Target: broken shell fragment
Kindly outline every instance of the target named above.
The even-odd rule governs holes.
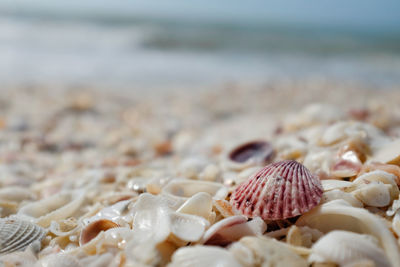
[[[400,165],[400,139],[398,139],[381,146],[379,149],[373,156],[370,160],[372,162],[378,162],[397,165]]]
[[[18,215],[35,222],[39,225],[43,227],[48,227],[52,220],[59,220],[64,219],[72,215],[78,210],[85,199],[85,194],[82,192],[72,192],[68,191],[68,192],[59,193],[47,198],[28,204],[23,207],[18,211]]]
[[[382,249],[377,244],[372,236],[354,233],[352,232],[335,230],[327,234],[318,240],[312,247],[312,253],[309,257],[309,262],[332,262],[340,265],[341,266],[352,264],[360,260],[367,259],[372,260],[375,264],[375,266],[389,267],[391,265]]]
[[[227,267],[240,267],[241,265],[235,258],[232,253],[224,249],[218,247],[208,246],[204,246],[196,245],[198,246],[187,247],[183,247],[179,249],[173,254],[171,263],[167,266],[172,267],[194,267],[192,266],[201,267],[208,267],[212,266]]]
[[[231,243],[231,242],[239,240],[242,236],[259,236],[263,234],[266,230],[267,226],[263,220],[259,216],[248,222],[246,217],[241,215],[240,215],[230,217],[226,218],[216,223],[209,228],[205,233],[201,242],[208,245],[214,245],[225,246]]]
[[[112,221],[104,219],[102,219],[93,222],[84,227],[81,233],[79,242],[81,246],[87,243],[97,236],[100,232],[105,231],[112,228],[118,227],[120,226]]]
[[[270,143],[263,141],[253,141],[241,145],[233,149],[229,154],[229,159],[234,162],[239,163],[244,163],[251,162],[255,164],[268,164],[272,160],[274,155],[274,151]]]
[[[240,241],[233,244],[232,245],[229,250],[244,266],[283,266],[304,267],[308,266],[307,262],[301,257],[294,252],[282,243],[276,240],[271,238],[261,237],[243,237]]]
[[[182,213],[195,215],[200,216],[208,220],[210,219],[212,211],[212,205],[213,205],[211,196],[207,193],[203,192],[199,192],[194,195],[185,202],[177,211],[177,212]]]
[[[379,245],[383,248],[389,260],[393,266],[400,266],[400,253],[398,245],[393,235],[389,230],[385,223],[377,216],[364,209],[352,207],[344,200],[335,200],[321,205],[309,212],[303,215],[297,220],[296,225],[301,226],[306,226],[317,229],[324,233],[334,230],[344,230],[364,234],[369,234],[375,237],[379,241]]]
[[[44,238],[46,234],[46,230],[39,226],[33,223],[28,221],[22,220],[16,217],[10,217],[8,218],[0,219],[0,255],[4,253],[8,253],[19,250],[23,250],[32,243],[36,241],[40,241]]]
[[[358,199],[368,206],[377,207],[384,207],[389,205],[391,201],[391,199],[389,191],[389,186],[382,183],[371,183],[373,184],[368,184],[352,192],[353,195]]]
[[[266,220],[279,220],[294,217],[304,213],[316,206],[320,201],[323,191],[322,186],[318,178],[310,173],[301,163],[291,160],[270,164],[244,182],[236,188],[231,197],[231,204],[244,215],[250,217],[255,217],[259,216]]]
[[[353,151],[348,151],[343,154],[339,156],[335,162],[333,164],[331,168],[331,174],[335,176],[336,177],[351,177],[357,175],[360,171],[362,167],[362,163],[355,152]]]
[[[165,186],[162,190],[161,194],[165,196],[174,201],[176,201],[179,206],[188,199],[197,193],[201,192],[205,192],[211,195],[215,199],[223,199],[228,195],[228,190],[226,187],[219,183],[203,181],[189,180],[173,180]]]

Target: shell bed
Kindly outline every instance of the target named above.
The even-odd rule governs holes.
[[[286,91],[256,90],[245,93],[229,88],[216,92],[148,97],[144,95],[130,99],[108,93],[72,92],[44,92],[30,88],[6,93],[0,96],[0,231],[0,266],[124,267],[143,266],[198,267],[227,266],[400,266],[399,238],[400,234],[400,95],[382,91],[378,97],[358,98],[349,91],[342,105],[314,104],[288,108],[274,103],[283,103],[289,97],[303,99]]]

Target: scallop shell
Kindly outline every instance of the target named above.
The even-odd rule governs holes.
[[[266,220],[279,220],[296,216],[306,212],[318,204],[321,198],[323,191],[322,186],[318,178],[314,176],[301,164],[292,160],[274,163],[269,165],[253,176],[247,181],[241,184],[233,193],[231,199],[231,204],[243,214],[249,217],[255,217],[259,216]]]
[[[303,215],[297,220],[296,225],[301,226],[308,226],[319,230],[322,232],[326,233],[333,230],[344,230],[359,233],[369,234],[375,237],[379,241],[379,245],[383,248],[389,260],[393,266],[400,266],[400,251],[397,243],[393,235],[387,227],[384,221],[377,216],[363,209],[352,207],[344,200],[333,200],[333,201],[323,204]]]
[[[42,240],[46,234],[46,230],[39,226],[35,224],[15,217],[11,218],[0,219],[0,254],[14,252],[12,251],[22,250],[24,249],[33,242]]]
[[[79,240],[80,245],[83,245],[87,243],[97,236],[101,231],[105,231],[109,229],[118,227],[120,226],[116,223],[112,221],[104,219],[99,219],[101,220],[94,221],[89,224],[83,228],[83,229],[80,236],[80,242]]]
[[[233,254],[226,250],[218,247],[205,246],[201,246],[197,245],[197,246],[188,247],[184,247],[179,249],[173,254],[171,263],[167,266],[172,267],[194,267],[192,266],[201,267],[208,267],[212,266],[227,267],[239,267],[242,265],[234,258]]]
[[[382,248],[379,247],[372,236],[345,231],[340,231],[336,230],[329,233],[318,240],[312,247],[312,253],[309,258],[309,262],[333,262],[342,266],[358,262],[359,260],[366,259],[372,260],[375,264],[375,266],[390,267],[391,265],[386,256]]]

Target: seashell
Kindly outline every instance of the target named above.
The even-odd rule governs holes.
[[[323,193],[321,202],[320,204],[326,203],[337,199],[341,199],[347,201],[351,206],[361,208],[363,207],[363,203],[351,194],[338,189],[334,189]]]
[[[228,195],[228,190],[226,187],[219,183],[203,181],[189,180],[173,180],[165,186],[162,190],[161,194],[175,201],[180,205],[188,199],[197,193],[201,192],[205,192],[211,195],[215,199],[223,199]]]
[[[329,179],[327,180],[321,180],[321,182],[324,192],[337,189],[344,189],[349,188],[353,186],[353,183],[351,182],[341,180]]]
[[[179,176],[190,179],[197,179],[199,174],[206,168],[209,163],[209,161],[204,158],[200,157],[191,157],[182,161],[178,168],[178,172]]]
[[[372,236],[354,233],[352,232],[335,230],[320,238],[312,247],[312,253],[309,257],[309,262],[333,262],[341,266],[351,264],[361,260],[367,259],[372,260],[375,264],[375,266],[390,267],[391,265],[384,252],[383,249],[378,246],[376,241]]]
[[[76,258],[67,254],[52,254],[43,258],[39,261],[36,263],[35,267],[49,267],[53,266],[62,267],[82,267],[82,266]]]
[[[243,237],[240,241],[233,244],[232,245],[229,250],[244,266],[283,266],[304,267],[308,266],[307,262],[301,257],[294,252],[287,246],[283,243],[271,238],[261,237]]]
[[[396,236],[400,236],[400,211],[398,210],[397,210],[392,220],[392,230],[398,235]]]
[[[120,226],[112,221],[104,219],[94,221],[89,224],[83,228],[80,237],[79,241],[80,245],[83,245],[87,243],[97,236],[101,231],[106,231],[111,228],[119,227]]]
[[[58,221],[60,222],[52,221],[49,228],[49,231],[57,236],[67,236],[71,235],[77,231],[78,229],[78,225],[75,218],[70,218],[69,219]]]
[[[357,175],[360,171],[362,167],[362,163],[355,152],[353,151],[347,151],[338,157],[331,167],[331,174],[336,177],[351,177]]]
[[[35,195],[28,189],[20,187],[13,187],[9,186],[11,187],[0,188],[0,200],[12,201],[17,203],[21,202],[25,200],[33,200],[35,199]]]
[[[334,106],[324,104],[317,103],[307,106],[299,112],[294,115],[289,117],[285,123],[285,129],[290,130],[294,130],[308,126],[316,124],[325,124],[334,122],[346,117],[345,116],[345,113],[341,110]]]
[[[18,203],[17,203],[13,201],[1,201],[0,199],[0,217],[6,217],[8,216],[16,213],[18,209]]]
[[[318,178],[314,176],[301,164],[295,161],[283,161],[271,164],[266,167],[236,188],[231,197],[231,204],[243,214],[249,217],[254,217],[259,216],[266,220],[279,220],[294,217],[306,212],[318,204],[323,193],[322,186]]]
[[[97,212],[94,216],[85,219],[82,221],[86,224],[88,224],[94,221],[104,219],[113,221],[122,226],[124,226],[127,222],[127,218],[126,216],[122,216],[125,210],[127,210],[128,205],[131,203],[131,200],[123,200],[125,201],[120,201],[110,206],[104,208]]]
[[[291,159],[297,159],[302,158],[307,154],[308,148],[307,144],[297,136],[282,136],[282,137],[277,140],[276,139],[275,145],[277,152],[277,158],[290,160]]]
[[[139,199],[135,204],[134,209],[133,230],[137,244],[141,244],[145,242],[160,243],[166,240],[169,235],[172,234],[175,242],[180,243],[177,241],[191,242],[198,241],[202,236],[205,230],[209,225],[208,221],[202,217],[198,216],[180,213],[176,212],[169,208],[166,202],[162,197],[158,196],[157,197],[146,193],[140,195]]]
[[[302,227],[297,227],[296,225],[292,225],[289,229],[286,235],[286,242],[291,245],[296,246],[301,246],[309,248],[313,245],[312,244],[322,236],[323,236],[323,233],[318,230],[310,228],[306,226]]]
[[[385,144],[380,146],[380,148],[373,155],[370,159],[369,161],[372,162],[377,162],[391,164],[400,166],[400,139],[398,139]]]
[[[267,230],[267,226],[263,220],[259,217],[257,217],[252,220],[248,222],[246,217],[241,215],[237,215],[230,217],[226,218],[216,223],[209,228],[204,234],[202,239],[202,243],[209,245],[216,245],[225,246],[229,244],[234,241],[238,240],[244,236],[256,236],[261,235]]]
[[[217,247],[208,246],[204,246],[196,245],[198,246],[187,247],[183,247],[179,249],[173,254],[171,263],[167,266],[172,267],[194,267],[192,266],[201,267],[208,267],[212,266],[227,267],[240,267],[241,265],[235,258],[232,253],[224,249]]]
[[[203,192],[199,192],[194,195],[185,202],[177,211],[179,213],[189,214],[194,215],[200,216],[210,221],[212,217],[212,209],[213,203],[210,194]]]
[[[67,192],[58,193],[50,197],[28,204],[23,207],[19,210],[17,214],[22,217],[32,221],[43,227],[48,227],[52,220],[59,220],[64,219],[70,216],[76,212],[81,206],[85,198],[84,192],[78,191],[72,192],[69,191]]]
[[[174,212],[170,214],[170,230],[174,237],[178,238],[182,243],[193,242],[199,241],[203,235],[206,229],[209,225],[209,222],[201,217],[192,215],[181,214]],[[181,242],[176,242],[179,243]]]
[[[400,266],[400,252],[396,240],[385,224],[380,218],[364,209],[352,207],[344,200],[335,200],[321,205],[309,212],[303,215],[297,220],[296,225],[301,226],[306,226],[320,230],[322,232],[326,233],[333,230],[344,230],[358,233],[369,234],[375,237],[379,241],[379,245],[383,248],[389,260],[393,266]]]
[[[386,164],[374,162],[369,164],[364,164],[359,175],[361,176],[362,174],[374,171],[375,170],[379,170],[387,172],[392,174],[396,176],[396,180],[395,180],[398,186],[400,185],[400,167],[396,165]]]
[[[233,211],[232,212],[232,207],[230,203],[228,201],[224,200],[214,200],[213,203],[215,208],[224,218],[229,217],[235,215]]]
[[[376,183],[382,183],[388,186],[387,188],[389,189],[391,199],[395,199],[398,198],[400,192],[398,187],[396,183],[396,176],[387,172],[379,170],[377,170],[367,173],[366,173],[356,178],[353,182],[353,184],[357,185],[359,187],[363,186],[367,184]]]
[[[371,183],[373,184],[368,184],[352,192],[353,195],[361,201],[368,206],[377,207],[384,207],[389,205],[391,201],[391,199],[389,191],[390,186],[382,183]]]
[[[17,267],[15,266],[22,267],[27,267],[34,266],[37,261],[36,255],[30,250],[28,249],[24,251],[19,251],[2,255],[0,255],[0,266],[5,267]]]
[[[19,250],[24,250],[28,246],[34,242],[40,241],[44,238],[46,234],[46,230],[39,226],[35,224],[28,221],[22,220],[16,217],[7,217],[9,218],[0,219],[0,254],[8,253]]]
[[[257,140],[259,141],[252,141],[241,145],[235,148],[229,152],[228,157],[230,161],[239,165],[247,165],[245,166],[254,165],[263,165],[267,164],[271,162],[274,156],[274,150],[271,144],[265,141]]]

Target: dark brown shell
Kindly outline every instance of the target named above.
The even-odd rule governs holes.
[[[233,161],[239,163],[243,163],[251,159],[255,159],[256,162],[262,164],[266,164],[270,162],[274,156],[274,152],[273,148],[270,143],[263,141],[253,141],[241,145],[232,150],[229,154],[229,158]]]

